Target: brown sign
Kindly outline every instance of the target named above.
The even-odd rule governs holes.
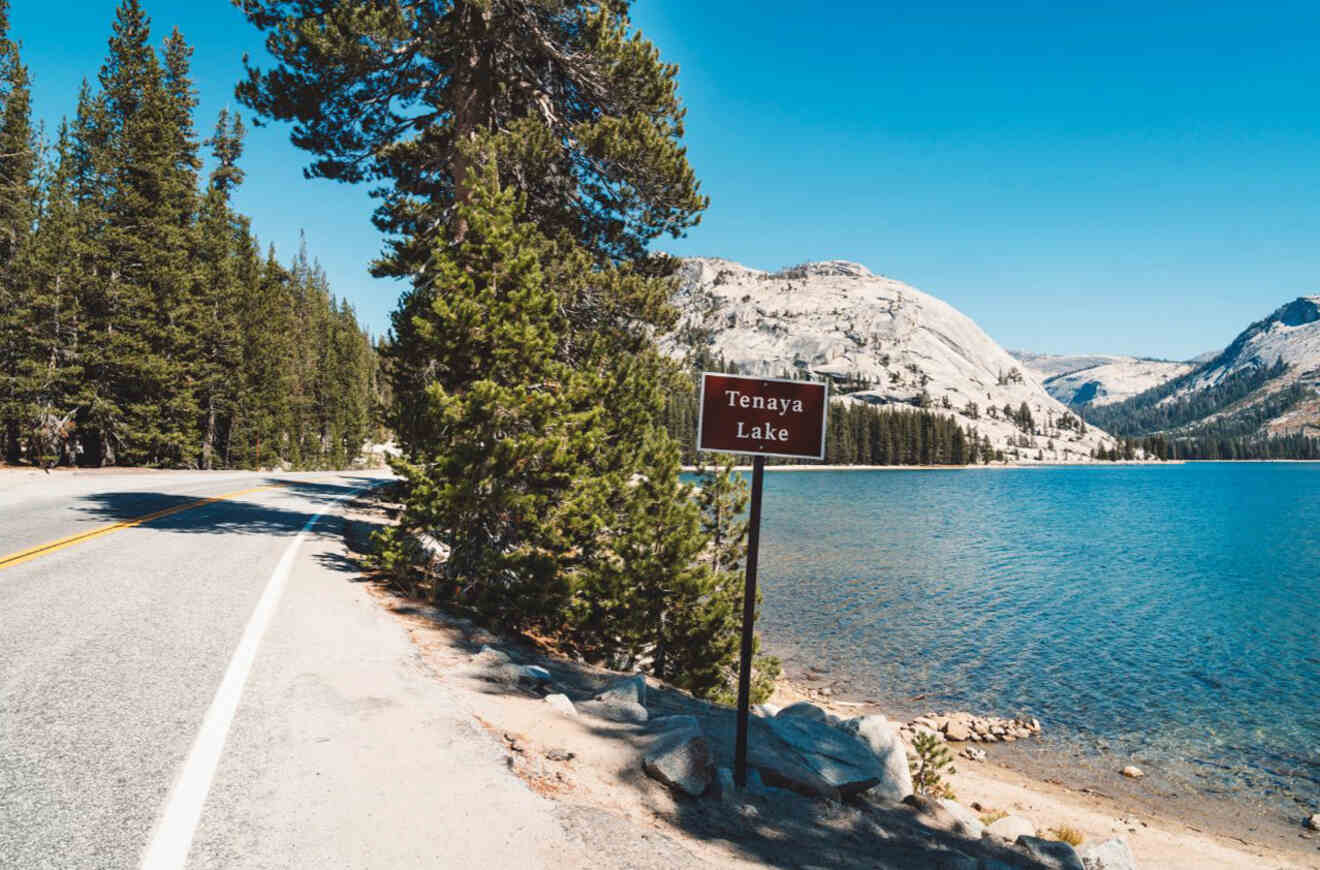
[[[705,451],[802,458],[824,459],[825,431],[828,403],[827,384],[804,381],[758,378],[703,372],[697,449]]]

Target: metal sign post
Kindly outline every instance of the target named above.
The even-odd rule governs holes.
[[[766,456],[823,459],[825,451],[825,430],[828,414],[828,385],[816,382],[753,378],[707,372],[703,373],[698,426],[698,450],[753,455],[753,465],[745,576],[734,776],[737,786],[746,788],[751,676],[753,655],[762,492]]]
[[[752,663],[754,652],[754,627],[757,591],[757,571],[762,491],[765,459],[762,455],[754,456],[747,548],[740,663],[734,776],[737,786],[745,789],[747,782],[747,761],[750,712],[750,687]]]

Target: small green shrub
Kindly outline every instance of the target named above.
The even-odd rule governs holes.
[[[943,775],[951,775],[957,772],[952,765],[952,758],[948,746],[937,736],[925,732],[916,734],[913,741],[913,752],[908,761],[915,793],[935,797],[953,798],[952,788],[943,780]]]

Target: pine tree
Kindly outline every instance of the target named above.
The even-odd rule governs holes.
[[[436,4],[365,4],[336,0],[310,7],[298,0],[245,0],[241,7],[251,23],[268,32],[267,47],[279,65],[267,73],[253,68],[239,88],[240,99],[264,116],[295,123],[293,143],[317,156],[308,171],[313,176],[351,182],[384,181],[376,225],[397,239],[379,269],[382,274],[411,275],[426,263],[440,227],[463,236],[455,207],[469,196],[467,169],[485,167],[481,139],[492,134],[515,133],[502,141],[497,156],[502,181],[524,191],[528,219],[552,238],[564,229],[597,256],[615,261],[644,259],[648,240],[689,228],[706,204],[681,147],[683,113],[677,96],[675,67],[661,62],[651,43],[631,36],[626,3],[597,4],[572,0],[547,7],[535,0],[457,0]]]
[[[224,443],[240,406],[242,382],[233,375],[241,368],[243,348],[238,306],[234,303],[243,292],[239,274],[239,258],[245,253],[248,229],[246,223],[236,218],[230,207],[230,196],[243,177],[236,164],[242,153],[242,126],[238,118],[231,122],[227,112],[222,111],[210,144],[216,164],[201,203],[195,240],[196,282],[190,293],[196,316],[196,345],[192,356],[196,379],[196,403],[202,414],[201,466],[210,469],[218,464],[219,445]]]
[[[17,462],[20,457],[20,441],[25,412],[18,381],[25,333],[31,313],[28,309],[28,279],[23,262],[32,237],[35,197],[36,145],[31,127],[30,87],[27,68],[21,61],[18,44],[8,37],[8,0],[0,0],[0,443],[0,451],[8,462]]]
[[[73,461],[74,423],[78,409],[85,403],[87,391],[79,354],[81,314],[78,304],[78,208],[74,196],[74,160],[68,126],[61,123],[52,157],[44,173],[38,222],[24,272],[28,282],[25,329],[18,374],[18,386],[27,432],[27,458],[30,463],[47,465]]]
[[[198,414],[187,374],[195,310],[189,297],[196,160],[190,117],[193,102],[187,77],[187,48],[175,33],[166,42],[166,66],[163,70],[150,44],[149,22],[138,0],[123,0],[117,10],[107,58],[100,72],[101,96],[86,107],[86,146],[97,175],[103,224],[99,229],[93,265],[96,286],[90,308],[95,323],[95,351],[87,371],[104,390],[104,400],[88,412],[96,437],[93,455],[102,464],[124,461],[152,464],[189,464],[195,455],[194,426]]]
[[[701,516],[701,530],[708,543],[701,557],[708,570],[699,576],[700,584],[693,590],[706,604],[688,603],[674,618],[672,648],[678,651],[672,664],[686,688],[699,694],[710,694],[729,703],[736,701],[736,671],[748,528],[744,515],[749,499],[747,483],[734,469],[734,457],[724,456],[717,464],[699,468],[697,501]],[[778,659],[754,654],[752,702],[761,703],[773,690],[773,683],[780,671]],[[754,639],[754,650],[759,649],[759,637]]]
[[[424,413],[433,436],[402,469],[409,482],[407,521],[415,527],[445,534],[453,549],[445,568],[449,589],[511,624],[559,626],[573,592],[574,537],[597,531],[584,524],[599,493],[574,486],[586,457],[601,447],[600,416],[588,378],[555,358],[559,312],[556,296],[545,282],[552,247],[528,224],[519,221],[519,202],[489,175],[463,210],[469,231],[458,246],[438,245],[427,272],[437,286],[428,310],[416,315],[417,336],[436,363],[438,377],[426,387]]]

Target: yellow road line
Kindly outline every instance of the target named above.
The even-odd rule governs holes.
[[[128,520],[62,538],[4,556],[0,558],[0,569],[8,568],[115,531],[132,527],[191,509],[234,498],[251,493],[285,486],[284,482],[255,487],[202,499],[168,508]]]

